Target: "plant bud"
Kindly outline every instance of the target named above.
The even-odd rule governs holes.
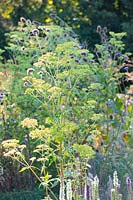
[[[101,33],[102,29],[100,25],[98,25],[97,28],[97,32],[100,33]]]
[[[23,17],[21,17],[20,20],[20,22],[25,23],[26,23],[26,19]]]

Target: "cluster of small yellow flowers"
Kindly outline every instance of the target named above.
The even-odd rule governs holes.
[[[36,91],[37,90],[41,91],[45,88],[45,84],[44,80],[40,79],[33,78],[32,81],[32,85]]]
[[[34,86],[43,85],[45,83],[44,80],[35,78],[32,78],[32,82]]]
[[[33,94],[34,90],[35,89],[29,88],[28,87],[25,91],[25,94]]]
[[[53,124],[53,120],[49,117],[48,117],[46,118],[45,119],[45,123],[48,124]]]
[[[39,61],[35,63],[34,64],[35,67],[39,67],[39,68],[45,65],[44,64],[42,61]]]
[[[10,140],[6,140],[2,142],[2,146],[6,149],[9,148],[7,149],[11,148],[15,148],[19,146],[19,140],[13,139],[8,139]]]
[[[36,129],[30,132],[30,136],[32,139],[37,138],[41,138],[46,137],[50,135],[50,129],[49,128],[45,128],[41,130],[40,129]]]
[[[51,87],[48,91],[50,94],[51,92],[51,98],[53,98],[59,96],[61,93],[61,88],[54,86],[55,87]]]
[[[3,105],[1,105],[0,108],[0,114],[4,113],[5,109],[4,110],[5,106]]]
[[[30,76],[26,76],[21,80],[25,81],[30,82],[32,81],[32,77]]]
[[[26,87],[30,85],[31,85],[32,79],[32,77],[28,76],[27,76],[22,79],[24,82],[24,87]]]
[[[28,118],[26,118],[22,121],[20,122],[22,123],[20,123],[22,127],[33,128],[35,128],[38,124],[37,120],[35,119],[31,119],[27,117]]]
[[[0,105],[0,117],[1,119],[4,115],[4,120],[7,120],[9,117],[8,113],[6,109],[6,106],[4,105]]]
[[[26,148],[26,145],[21,145],[19,144],[19,140],[13,139],[9,139],[11,140],[6,140],[2,142],[2,145],[5,150],[4,155],[5,156],[16,156],[14,157],[19,156],[20,156],[22,151],[23,151],[24,148]]]
[[[2,76],[3,78],[4,74],[3,72],[2,72],[0,72],[0,76]]]
[[[62,132],[65,134],[71,134],[75,131],[78,130],[78,125],[76,123],[68,121],[66,121],[62,128]]]

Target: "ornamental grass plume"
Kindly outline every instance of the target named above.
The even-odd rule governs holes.
[[[113,175],[113,182],[114,188],[117,188],[118,184],[119,184],[118,181],[117,171],[115,171]]]

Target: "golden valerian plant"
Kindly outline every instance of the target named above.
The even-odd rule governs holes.
[[[109,37],[107,37],[107,28],[102,29],[99,25],[97,29],[101,37],[102,45],[96,45],[95,55],[81,45],[78,40],[77,36],[73,33],[72,29],[65,24],[61,27],[54,25],[47,26],[35,23],[22,17],[16,30],[8,34],[9,40],[9,46],[5,49],[9,52],[10,58],[7,62],[11,72],[11,79],[9,87],[10,93],[7,104],[12,102],[12,107],[7,106],[7,114],[11,108],[18,109],[19,120],[17,122],[18,129],[25,134],[28,142],[24,143],[23,134],[19,140],[13,139],[1,142],[5,151],[4,155],[12,158],[18,161],[22,167],[21,172],[30,169],[44,188],[46,192],[46,199],[58,199],[51,188],[59,187],[59,200],[83,199],[88,200],[87,192],[88,184],[88,172],[90,169],[89,160],[93,160],[97,150],[104,161],[103,166],[108,162],[112,164],[119,156],[119,151],[123,149],[122,153],[126,152],[124,159],[127,159],[127,149],[130,136],[127,131],[127,126],[129,126],[129,117],[132,118],[132,104],[124,104],[127,97],[123,94],[119,94],[118,87],[118,83],[121,76],[117,71],[117,66],[123,64],[126,55],[122,53],[124,46],[121,40],[125,33],[119,33],[116,34],[111,32]],[[94,188],[93,199],[99,199],[98,188],[99,181],[96,176],[91,182],[91,188]],[[15,106],[13,102],[15,98],[14,91],[18,94],[18,99],[15,100]],[[102,167],[99,173],[101,178],[104,173]],[[126,139],[122,139],[126,136]]]

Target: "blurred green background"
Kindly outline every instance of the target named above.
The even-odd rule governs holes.
[[[96,29],[97,25],[106,26],[110,30],[116,32],[127,32],[127,36],[125,40],[126,45],[128,50],[132,51],[133,49],[132,43],[133,29],[133,0],[0,0],[0,34],[1,38],[0,43],[0,47],[3,47],[7,39],[4,37],[4,33],[12,29],[17,24],[21,16],[28,18],[32,20],[36,20],[43,23],[47,23],[51,22],[50,14],[55,13],[68,24],[73,27],[74,31],[78,34],[81,41],[91,50],[96,42],[97,43],[99,39],[96,33]]]

